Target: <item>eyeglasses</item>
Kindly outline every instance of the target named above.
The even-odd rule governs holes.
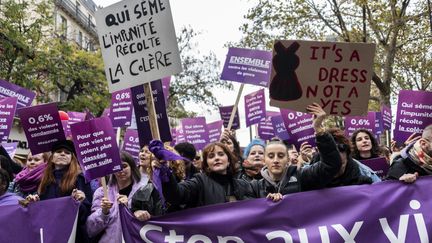
[[[345,144],[337,144],[337,148],[339,151],[340,152],[347,152],[349,150],[349,146]]]

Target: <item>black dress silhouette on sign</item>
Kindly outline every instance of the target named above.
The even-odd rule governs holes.
[[[271,98],[276,100],[283,101],[288,101],[295,100],[299,99],[302,95],[302,89],[296,74],[295,70],[299,65],[300,61],[298,56],[294,53],[299,49],[300,46],[298,42],[293,42],[289,47],[285,48],[280,40],[274,44],[274,48],[276,53],[272,60],[272,64],[274,68],[276,73],[271,82],[269,89]]]

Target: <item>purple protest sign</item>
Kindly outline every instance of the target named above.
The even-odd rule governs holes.
[[[170,143],[170,146],[173,147],[176,145],[177,141],[177,129],[175,128],[171,128],[171,132],[172,140]]]
[[[70,124],[77,123],[75,122],[80,122],[86,120],[87,114],[89,113],[85,112],[81,112],[69,111],[67,113],[69,117],[69,120],[62,120],[62,125],[66,138],[71,137],[70,126]]]
[[[194,118],[185,118],[181,120],[184,135],[187,142],[192,143],[195,147],[196,149],[201,150],[208,144],[209,139],[209,135],[207,129],[207,124],[205,118],[206,117],[198,117]]]
[[[225,128],[227,128],[233,108],[233,106],[227,106],[223,107],[219,107],[219,110],[222,121],[223,119],[223,124]],[[240,128],[240,122],[238,112],[238,108],[237,110],[234,117],[233,123],[231,129],[235,130]]]
[[[383,105],[381,108],[382,118],[382,122],[383,129],[387,130],[391,130],[392,118],[391,108],[388,106]]]
[[[221,80],[227,80],[267,87],[270,79],[271,69],[272,52],[267,51],[247,49],[237,48],[229,48],[227,56],[221,76]]]
[[[290,138],[290,137],[286,128],[285,125],[284,121],[281,115],[279,114],[280,115],[272,116],[271,119],[272,125],[274,129],[274,133],[276,137],[278,137],[283,140],[289,140]]]
[[[184,133],[182,126],[181,126],[177,128],[176,129],[176,143],[179,143],[186,142],[185,136]]]
[[[86,108],[85,111],[85,115],[86,113],[84,120],[88,120],[96,118],[95,117],[90,110]]]
[[[382,113],[380,112],[371,112],[374,114],[374,118],[373,118],[375,125],[374,129],[374,133],[375,135],[379,135],[383,133],[383,128]]]
[[[10,143],[1,143],[1,146],[5,149],[8,154],[9,154],[10,158],[14,158],[17,148],[18,142],[14,142]]]
[[[394,140],[399,143],[403,143],[411,134],[416,133],[421,134],[424,128],[432,123],[432,92],[423,91],[401,90],[399,93],[397,113],[396,116],[396,122],[394,132]]]
[[[169,89],[170,87],[171,76],[167,77],[161,79],[163,92],[165,100],[165,104],[168,104]]]
[[[382,179],[384,179],[386,176],[390,166],[386,159],[383,157],[380,157],[376,158],[364,160],[361,160],[361,162],[369,167]]]
[[[17,106],[17,98],[15,97],[8,97],[0,99],[0,142],[6,142],[8,139],[10,131],[11,130]]]
[[[110,108],[105,108],[101,116],[102,117],[109,117],[110,115]]]
[[[148,143],[152,140],[152,136],[149,121],[149,117],[147,109],[147,104],[146,99],[144,93],[144,85],[140,85],[135,87],[131,88],[132,97],[132,101],[136,118],[136,121],[139,135],[140,147],[150,144]],[[161,81],[157,80],[152,82],[151,83],[152,91],[153,95],[154,103],[160,135],[160,141],[167,142],[172,140],[168,118],[166,111],[165,103]]]
[[[271,120],[271,117],[269,116],[265,116],[267,117],[262,118],[258,124],[258,137],[264,140],[269,140],[274,137],[275,137],[274,130]]]
[[[221,120],[217,121],[210,123],[207,124],[207,128],[209,135],[209,143],[215,142],[219,141],[222,131],[223,122],[224,121]]]
[[[142,222],[135,218],[125,206],[120,207],[120,216],[125,242],[167,242],[166,239],[173,239],[177,242],[229,242],[233,243],[250,242],[304,242],[428,242],[429,237],[432,233],[432,213],[428,205],[432,205],[432,198],[430,194],[431,177],[422,177],[412,184],[407,185],[397,181],[358,186],[339,187],[330,189],[296,193],[285,195],[281,201],[274,203],[265,198],[213,205],[186,210],[153,218],[148,221]],[[302,205],[300,210],[292,205]],[[227,222],[236,222],[235,227]]]
[[[51,150],[53,144],[59,141],[65,140],[65,136],[60,118],[58,111],[57,105],[54,103],[40,105],[22,108],[18,110],[18,112],[21,122],[23,128],[32,154],[36,154],[49,151]]]
[[[255,124],[259,123],[262,118],[265,118],[266,114],[265,99],[264,89],[260,90],[247,95],[246,94],[244,98],[245,102],[245,108],[246,126],[248,127],[254,124]]]
[[[344,120],[345,133],[347,137],[351,137],[354,132],[359,129],[366,129],[374,133],[375,127],[375,114],[372,112],[368,112],[368,116],[346,116]]]
[[[0,98],[5,97],[16,97],[17,99],[17,109],[29,106],[31,106],[31,104],[36,95],[36,93],[19,86],[11,83],[7,81],[3,80],[0,79]]]
[[[62,127],[66,138],[71,137],[70,127],[69,122],[68,120],[61,120]]]
[[[110,114],[109,116],[113,125],[113,127],[126,127],[131,125],[132,107],[131,89],[126,89],[115,92],[112,93],[111,103],[110,110]]]
[[[77,123],[71,124],[71,130],[77,157],[86,180],[87,181],[108,175],[118,171],[122,170],[120,155],[112,125],[110,119],[107,117],[103,117]]]
[[[136,130],[131,129],[127,129],[124,135],[124,142],[122,150],[128,152],[134,159],[138,164],[139,158],[140,147],[139,140],[138,131]]]
[[[280,109],[281,115],[285,125],[285,127],[288,132],[290,138],[290,142],[296,146],[298,150],[303,142],[308,142],[312,146],[316,146],[315,139],[315,133],[313,127],[313,116],[310,114],[295,111],[287,109]]]
[[[14,205],[2,206],[0,212],[0,222],[4,222],[0,228],[0,242],[42,242],[47,243],[70,242],[75,242],[77,217],[78,217],[79,202],[75,200],[72,197],[68,196],[54,199],[40,201],[31,203],[24,207],[18,204]],[[28,225],[25,230],[23,230],[23,225]]]

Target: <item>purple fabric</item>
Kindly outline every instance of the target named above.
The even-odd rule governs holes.
[[[31,171],[27,167],[15,176],[15,183],[18,184],[22,192],[27,193],[31,192],[36,191],[38,187],[44,172],[47,165],[46,163],[42,163]]]
[[[432,109],[429,107],[432,107],[432,92],[424,91],[401,90],[399,93],[398,102],[396,117],[396,122],[394,130],[394,140],[400,144],[404,142],[411,134],[416,133],[420,135],[425,127],[432,124]]]
[[[17,205],[19,204],[19,200],[22,200],[23,198],[19,196],[14,193],[8,192],[7,192],[0,196],[0,206],[13,205]],[[1,240],[1,235],[0,238]]]
[[[148,147],[149,149],[158,160],[170,161],[177,160],[184,160],[189,161],[188,159],[181,156],[177,154],[166,149],[165,148],[163,143],[159,140],[152,140],[149,145]]]
[[[245,104],[245,108],[246,126],[248,127],[261,121],[261,119],[266,117],[266,113],[265,98],[264,89],[260,90],[247,95],[245,95],[244,100]]]
[[[21,108],[29,106],[31,106],[32,102],[36,95],[36,93],[14,84],[4,80],[0,80],[0,98],[5,97],[16,97],[17,99],[17,108]]]
[[[230,47],[227,56],[221,76],[221,80],[227,80],[267,87],[270,77],[271,70],[271,66],[272,52],[267,51],[247,49],[240,48],[236,48]]]
[[[15,97],[6,97],[8,98],[4,98],[0,99],[0,110],[2,111],[0,114],[0,119],[1,123],[0,130],[0,142],[6,142],[8,139],[11,128],[12,128],[14,116],[16,111],[17,103],[17,98]]]
[[[429,189],[432,182],[432,177],[421,177],[413,184],[407,185],[397,181],[378,183],[371,185],[351,186],[297,193],[285,195],[282,201],[275,203],[265,198],[209,206],[191,209],[154,218],[145,222],[141,222],[134,218],[125,207],[120,207],[120,212],[125,242],[165,242],[166,237],[173,239],[175,233],[180,242],[210,242],[312,242],[391,242],[391,238],[396,242],[426,242],[432,231],[432,213],[429,206],[432,202]],[[302,205],[300,208],[292,205]]]
[[[233,108],[233,106],[227,106],[223,107],[219,107],[219,110],[222,121],[223,119],[223,124],[225,128],[227,128]],[[235,114],[231,129],[233,129],[235,130],[240,128],[240,121],[238,112],[238,108]]]
[[[373,134],[375,131],[375,116],[374,112],[368,112],[368,116],[346,116],[344,120],[345,134],[347,137],[351,137],[354,132],[359,129],[366,129],[372,132]]]

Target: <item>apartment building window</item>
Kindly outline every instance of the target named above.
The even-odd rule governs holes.
[[[83,35],[81,31],[78,31],[77,42],[80,47],[84,46],[83,45]]]
[[[63,37],[66,38],[67,38],[67,19],[65,17],[61,16],[61,32]]]

